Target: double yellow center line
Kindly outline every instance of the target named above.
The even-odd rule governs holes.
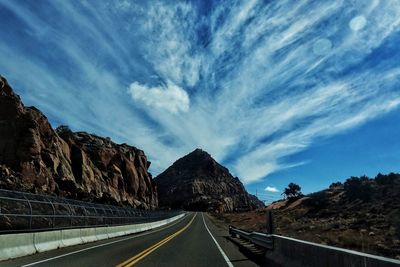
[[[160,247],[168,242],[186,230],[192,223],[197,215],[197,213],[196,213],[187,225],[178,231],[155,244],[148,248],[131,258],[130,258],[122,263],[119,264],[115,267],[127,267],[131,266],[135,264],[156,250]]]

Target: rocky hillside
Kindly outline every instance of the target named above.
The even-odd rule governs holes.
[[[206,152],[200,149],[197,149],[189,154],[178,160],[166,170],[154,179],[157,185],[160,206],[165,206],[175,208],[182,208],[190,210],[210,210],[220,212],[255,209],[265,205],[255,197],[248,194],[243,185],[237,177],[233,177],[229,172],[229,170],[218,163]]]
[[[276,233],[305,240],[351,249],[384,256],[400,259],[400,174],[391,173],[387,175],[380,174],[373,179],[366,177],[351,177],[343,183],[334,183],[328,189],[296,199],[278,201],[270,205],[267,209],[273,209],[276,229]],[[259,211],[238,214],[234,216],[224,215],[226,222],[248,230],[265,231],[265,211]]]
[[[108,138],[103,138],[82,132],[73,133],[66,126],[53,130],[46,117],[37,109],[33,107],[25,107],[18,96],[13,91],[5,79],[1,77],[0,84],[0,187],[2,188],[58,195],[77,199],[108,203],[128,205],[136,207],[149,208],[157,208],[157,196],[155,187],[148,169],[150,164],[143,151],[125,144],[119,145],[114,143]]]

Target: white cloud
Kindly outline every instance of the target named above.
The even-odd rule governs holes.
[[[275,187],[271,186],[267,186],[265,189],[265,191],[273,193],[276,193],[280,191]]]
[[[166,110],[172,113],[185,112],[189,111],[190,102],[189,97],[185,90],[176,85],[169,81],[166,86],[149,87],[145,85],[142,85],[137,82],[135,82],[130,85],[128,90],[132,97],[136,101],[142,102],[151,108],[153,107]]]
[[[170,4],[154,2],[146,12],[144,17],[138,18],[143,26],[132,30],[138,33],[138,38],[142,38],[145,42],[141,47],[145,57],[149,61],[160,76],[175,83],[180,85],[184,83],[190,86],[195,86],[199,79],[201,64],[201,55],[195,42],[193,42],[196,32],[196,12],[190,4],[181,2]]]
[[[23,36],[18,46],[8,46],[6,40],[0,44],[0,69],[9,81],[18,81],[16,88],[23,88],[22,98],[31,105],[36,105],[50,117],[71,125],[73,129],[83,130],[113,137],[117,142],[127,142],[144,150],[152,162],[151,171],[156,174],[168,167],[175,159],[198,147],[204,148],[219,161],[230,158],[228,167],[247,184],[259,181],[269,174],[305,163],[287,161],[288,156],[306,149],[319,140],[358,126],[400,106],[399,70],[394,69],[396,56],[369,65],[360,63],[394,33],[400,25],[400,8],[396,0],[374,1],[372,6],[342,1],[327,2],[315,1],[271,1],[267,4],[255,1],[222,1],[209,10],[207,17],[200,17],[195,5],[188,2],[170,4],[164,1],[156,1],[146,4],[123,1],[73,2],[68,1],[50,2],[52,12],[29,9],[19,1],[0,1],[1,5],[25,22],[30,37]],[[367,22],[356,21],[357,34],[349,30],[349,13],[364,15]],[[3,37],[16,36],[21,32],[13,30],[12,34],[4,33]],[[39,43],[40,47],[21,47]],[[128,98],[126,92],[127,87],[133,99]],[[168,80],[164,85],[150,86]],[[198,38],[199,31],[207,37]],[[46,51],[46,55],[36,55],[41,51]]]

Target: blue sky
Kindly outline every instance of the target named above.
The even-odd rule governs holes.
[[[5,76],[27,105],[34,105],[44,112],[54,127],[65,123],[72,128],[111,137],[117,142],[126,142],[144,150],[152,162],[151,171],[155,176],[180,157],[199,147],[207,151],[242,180],[248,190],[268,200],[278,198],[283,188],[291,181],[301,184],[305,193],[319,190],[352,175],[375,175],[379,172],[399,171],[400,167],[400,63],[400,5],[397,0],[321,1],[108,1],[72,1],[64,0],[44,1],[0,0],[0,73]]]

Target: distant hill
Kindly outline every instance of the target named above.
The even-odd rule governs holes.
[[[231,175],[228,169],[218,163],[206,152],[200,149],[197,149],[189,154],[177,160],[175,163],[154,179],[157,186],[159,201],[159,205],[174,208],[182,208],[190,210],[209,210],[223,212],[229,211],[248,210],[264,207],[263,202],[259,201],[256,197],[248,194],[243,185],[238,178]]]
[[[387,175],[378,174],[373,180],[365,176],[359,177],[351,177],[343,183],[333,183],[328,189],[290,200],[280,200],[266,207],[273,210],[276,229],[276,233],[305,240],[346,248],[389,257],[400,259],[400,174],[391,173]],[[224,218],[229,223],[248,230],[256,230],[265,231],[265,211],[259,211],[244,213]]]

